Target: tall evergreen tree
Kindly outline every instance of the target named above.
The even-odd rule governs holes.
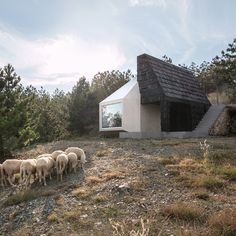
[[[8,149],[10,147],[6,147],[7,143],[9,145],[15,146],[14,139],[11,138],[18,136],[18,127],[22,125],[21,114],[21,110],[20,97],[22,89],[19,83],[20,82],[20,78],[15,72],[14,68],[9,64],[2,69],[0,69],[0,132],[0,155],[3,159],[8,153],[9,155]]]

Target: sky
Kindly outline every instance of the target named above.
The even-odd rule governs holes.
[[[9,63],[13,65],[17,74],[21,76],[23,85],[32,85],[37,88],[43,87],[50,92],[58,88],[69,92],[81,76],[85,76],[89,82],[96,73],[108,70],[119,70],[123,71],[130,69],[136,75],[136,60],[138,55],[146,53],[161,59],[164,54],[173,59],[174,64],[183,64],[190,65],[192,61],[198,64],[204,61],[209,61],[227,47],[236,37],[236,0],[230,0],[107,0],[0,0],[1,11],[0,18],[0,68]]]

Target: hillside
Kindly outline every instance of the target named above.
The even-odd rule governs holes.
[[[86,152],[88,161],[85,166],[85,172],[81,171],[75,174],[68,175],[63,182],[57,182],[55,178],[45,187],[33,184],[31,190],[27,191],[9,187],[1,189],[0,196],[1,213],[0,218],[0,235],[55,235],[59,236],[70,235],[92,236],[129,235],[133,236],[144,235],[236,235],[236,137],[229,138],[211,138],[207,140],[209,147],[205,152],[200,149],[200,139],[145,140],[95,139],[82,139],[62,141],[40,145],[20,151],[15,155],[19,158],[31,158],[43,153],[66,148],[70,146],[77,146],[83,148]],[[141,234],[142,230],[146,231]]]

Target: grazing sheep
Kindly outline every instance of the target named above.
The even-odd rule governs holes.
[[[57,175],[57,179],[58,181],[60,176],[60,181],[62,181],[63,172],[67,172],[68,156],[66,154],[62,153],[63,154],[59,154],[57,157],[56,162]]]
[[[76,154],[72,152],[71,152],[67,154],[68,160],[68,166],[69,172],[72,172],[73,169],[75,174],[76,173],[76,169],[78,164],[78,158]]]
[[[46,153],[44,154],[42,154],[36,157],[36,160],[42,157],[52,157],[52,154]]]
[[[32,174],[34,175],[34,179],[35,181],[36,167],[36,159],[26,159],[28,160],[23,160],[20,166],[20,182],[23,183],[25,182],[26,186],[30,183],[30,179]]]
[[[84,150],[80,148],[76,147],[70,147],[66,149],[65,152],[65,153],[69,154],[68,153],[72,152],[76,154],[78,158],[78,161],[83,171],[84,169],[84,165],[86,162],[86,158]]]
[[[9,159],[5,160],[2,164],[3,172],[4,176],[6,176],[8,181],[11,186],[15,186],[13,182],[14,182],[14,174],[16,174],[20,172],[20,166],[22,162],[22,160],[12,159]]]
[[[1,185],[3,188],[5,184],[6,186],[5,174],[4,176],[2,164],[0,164],[0,177],[1,181]]]
[[[56,160],[58,155],[63,153],[65,152],[61,150],[58,150],[54,151],[51,155],[54,160],[55,162]]]
[[[40,157],[40,158],[36,160],[36,171],[39,179],[39,183],[41,183],[43,178],[44,187],[45,185],[46,187],[46,176],[50,175],[50,180],[51,178],[51,173],[53,169],[55,161],[49,156],[44,156],[46,157]]]

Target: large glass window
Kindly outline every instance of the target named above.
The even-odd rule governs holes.
[[[123,127],[122,126],[122,103],[118,103],[114,104],[104,105],[102,107],[102,128]]]

